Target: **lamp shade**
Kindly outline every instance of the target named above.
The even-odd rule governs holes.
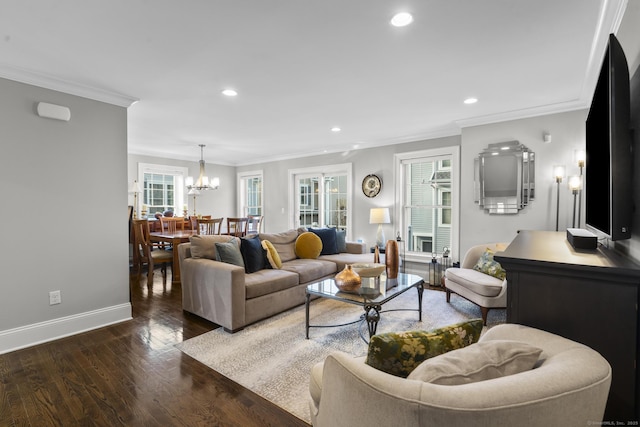
[[[575,151],[575,155],[577,163],[579,167],[583,167],[585,166],[586,156],[586,151],[581,149]]]
[[[133,194],[142,192],[137,180],[134,180],[134,181],[129,188],[129,193],[133,193]]]
[[[553,172],[556,182],[561,182],[565,175],[565,166],[563,165],[555,165],[553,168]]]
[[[385,224],[390,223],[390,214],[388,208],[370,208],[370,224]]]
[[[569,178],[568,183],[570,190],[575,191],[579,191],[582,187],[582,180],[580,176],[572,176],[570,177]]]

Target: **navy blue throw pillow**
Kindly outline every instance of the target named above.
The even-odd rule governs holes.
[[[314,233],[321,239],[322,243],[322,250],[320,255],[328,255],[335,254],[339,253],[337,243],[336,228],[316,228],[318,229],[309,228],[308,230]]]
[[[251,238],[241,238],[240,251],[244,261],[246,273],[252,273],[261,270],[265,268],[265,261],[266,255],[264,249],[262,248],[260,239],[256,236]]]

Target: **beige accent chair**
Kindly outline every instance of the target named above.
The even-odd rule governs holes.
[[[454,293],[480,306],[483,320],[486,326],[488,313],[491,308],[506,308],[507,304],[507,279],[502,280],[473,269],[476,264],[486,249],[491,249],[494,253],[504,251],[509,243],[491,243],[471,247],[466,253],[459,268],[455,267],[446,269],[445,274],[446,302],[450,303],[451,293]]]
[[[599,353],[589,347],[548,332],[520,325],[504,324],[493,327],[481,336],[480,343],[495,340],[513,340],[527,343],[543,350],[534,369],[512,375],[461,385],[440,385],[397,377],[378,370],[364,363],[366,356],[356,358],[344,353],[333,353],[312,368],[310,382],[310,416],[314,427],[402,426],[489,426],[493,427],[530,426],[578,426],[599,425],[603,418],[611,381],[611,366]]]

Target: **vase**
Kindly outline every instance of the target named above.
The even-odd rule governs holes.
[[[398,275],[399,263],[399,254],[397,242],[394,240],[389,240],[386,242],[385,253],[385,260],[387,279],[396,279]]]
[[[339,273],[335,277],[335,281],[336,285],[341,291],[350,292],[357,291],[361,286],[361,279],[359,275],[353,270],[351,265],[346,265],[344,269]]]

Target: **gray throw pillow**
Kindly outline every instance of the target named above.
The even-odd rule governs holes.
[[[216,259],[219,261],[236,265],[245,268],[244,262],[242,256],[238,242],[238,238],[232,238],[229,242],[223,243],[215,242],[216,250]]]
[[[346,253],[347,251],[346,238],[346,230],[344,230],[336,229],[336,233],[337,249],[339,253]]]
[[[534,367],[543,349],[522,342],[507,340],[492,340],[490,341],[482,341],[460,349],[453,350],[438,356],[426,360],[419,365],[406,378],[442,385],[459,385],[492,379],[515,374],[530,370]]]

